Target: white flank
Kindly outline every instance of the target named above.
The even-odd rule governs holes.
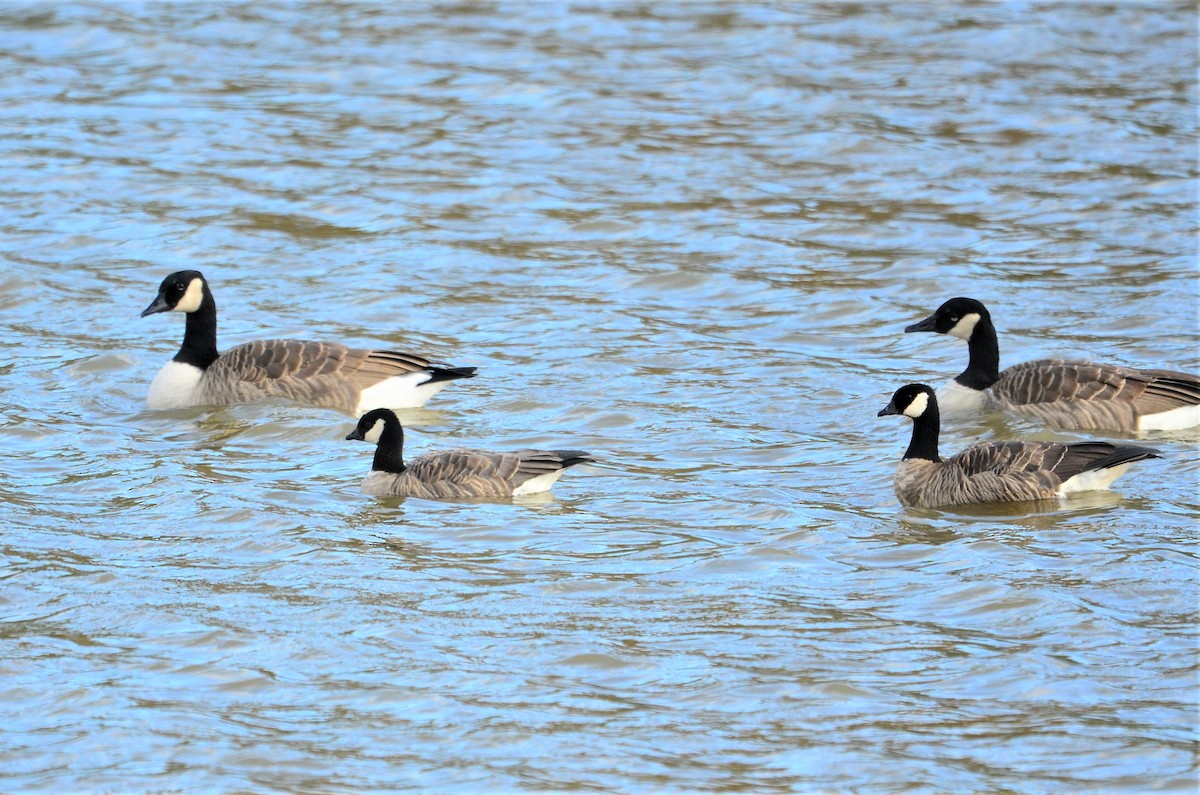
[[[203,375],[203,371],[195,366],[171,360],[162,367],[150,385],[146,401],[149,408],[157,410],[179,408],[196,405],[195,397],[198,385]]]
[[[974,329],[981,317],[979,313],[968,313],[961,318],[947,333],[952,336],[965,340],[969,340]]]
[[[566,470],[560,469],[555,471],[534,477],[517,487],[513,491],[513,496],[519,496],[540,493],[549,491],[553,485],[562,475]]]
[[[914,419],[923,415],[927,408],[929,398],[927,393],[923,391],[918,393],[903,411],[904,415]]]
[[[391,377],[362,391],[355,415],[359,416],[375,408],[403,409],[420,407],[451,382],[447,380],[427,383],[430,375],[426,370]]]
[[[1191,406],[1185,406],[1168,411],[1140,417],[1138,421],[1138,431],[1157,430],[1167,431],[1189,429],[1200,425],[1200,404]]]
[[[943,414],[964,414],[977,413],[983,409],[988,401],[984,391],[969,388],[953,380],[938,389],[937,394],[939,407]]]
[[[1107,490],[1114,481],[1127,471],[1132,461],[1118,466],[1086,471],[1074,476],[1061,484],[1057,492],[1059,496],[1080,492],[1102,490]]]
[[[176,305],[172,311],[178,311],[188,313],[196,311],[201,305],[203,298],[203,281],[199,278],[194,278],[189,284],[187,289],[184,295]]]

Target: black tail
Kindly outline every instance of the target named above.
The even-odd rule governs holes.
[[[591,462],[595,460],[589,453],[578,450],[556,450],[552,452],[562,460],[562,468],[565,469],[578,464]]]
[[[1169,394],[1182,406],[1200,404],[1200,379],[1184,376],[1171,375],[1156,378],[1152,383],[1149,389],[1159,393]]]
[[[1080,442],[1065,445],[1063,456],[1052,468],[1053,472],[1064,481],[1083,472],[1109,468],[1148,458],[1159,457],[1159,450],[1132,445],[1116,445],[1106,442]]]
[[[1160,457],[1160,451],[1155,449],[1131,445],[1125,445],[1116,447],[1110,454],[1091,463],[1086,469],[1105,469],[1141,460]]]
[[[432,376],[424,383],[430,383],[457,379],[474,377],[477,371],[477,367],[455,367],[432,364],[427,367]]]

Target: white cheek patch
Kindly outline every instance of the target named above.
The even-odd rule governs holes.
[[[977,323],[981,317],[979,313],[968,313],[961,318],[947,333],[952,336],[965,340],[969,340]]]
[[[927,408],[928,404],[928,393],[922,392],[917,394],[907,407],[903,411],[904,415],[914,419],[923,415]]]
[[[201,279],[195,278],[190,282],[184,295],[173,309],[173,311],[179,311],[189,313],[196,311],[201,305],[203,298],[203,283]]]
[[[371,428],[371,429],[364,434],[364,440],[373,444],[378,444],[384,428],[384,420],[377,420]]]

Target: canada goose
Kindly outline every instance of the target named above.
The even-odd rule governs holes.
[[[1061,497],[1074,492],[1105,489],[1134,462],[1158,456],[1158,451],[1144,447],[1097,442],[1066,443],[1014,441],[977,444],[944,461],[938,457],[939,414],[937,398],[933,389],[923,384],[909,384],[896,391],[888,405],[877,416],[903,415],[913,419],[912,438],[895,475],[895,491],[901,503],[909,508],[972,503],[1025,501]]]
[[[969,367],[938,393],[946,410],[978,410],[990,399],[1004,408],[1033,417],[1059,428],[1123,431],[1177,430],[1200,426],[1200,376],[1159,369],[1138,369],[1114,365],[1053,359],[1032,361],[1000,371],[998,338],[988,311],[978,300],[960,297],[947,300],[931,317],[905,328],[905,332],[938,332],[968,341]]]
[[[168,409],[199,405],[227,405],[274,397],[290,399],[299,403],[336,409],[356,416],[374,407],[412,408],[421,406],[454,379],[473,377],[477,368],[437,365],[422,357],[389,351],[354,349],[339,344],[296,340],[260,340],[236,346],[222,354],[217,351],[217,309],[208,284],[201,272],[189,269],[166,276],[154,301],[141,313],[141,317],[170,310],[187,313],[185,332],[180,350],[157,374],[150,386],[146,404],[152,409]]]
[[[577,450],[557,450],[553,451],[526,449],[508,453],[461,449],[422,454],[407,464],[403,461],[403,428],[395,413],[388,409],[374,409],[360,418],[356,427],[345,439],[377,442],[372,469],[362,483],[362,492],[377,496],[396,496],[432,499],[493,499],[547,492],[568,467],[594,460],[588,453]]]

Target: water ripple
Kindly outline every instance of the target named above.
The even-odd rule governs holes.
[[[908,429],[875,416],[890,392],[910,379],[940,383],[963,367],[963,344],[900,333],[952,294],[977,295],[994,309],[1007,363],[1059,354],[1197,371],[1194,10],[1187,3],[987,5],[758,4],[388,5],[255,3],[219,7],[66,5],[2,8],[0,192],[9,208],[0,242],[0,457],[0,572],[5,782],[12,791],[859,791],[1194,791],[1197,441],[1185,433],[1153,437],[1166,454],[1106,493],[1055,504],[907,511],[896,505],[890,480]],[[593,451],[598,464],[574,469],[547,499],[476,505],[364,498],[357,490],[371,450],[347,441],[348,417],[278,404],[157,412],[143,409],[146,384],[183,333],[178,317],[137,318],[166,272],[202,267],[220,303],[222,344],[293,335],[407,349],[482,371],[405,418],[411,450],[568,444]],[[1016,418],[945,424],[943,449],[1047,431]]]

